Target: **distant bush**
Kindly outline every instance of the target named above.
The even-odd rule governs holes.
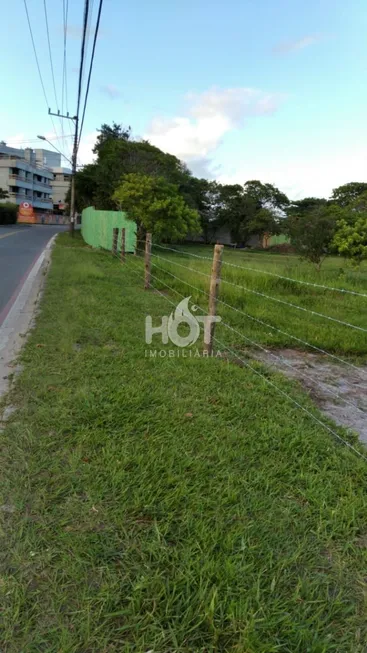
[[[269,251],[275,253],[281,253],[285,254],[294,253],[296,252],[295,248],[289,243],[279,243],[281,244],[276,244],[266,248],[266,251]]]
[[[18,207],[17,205],[9,202],[0,203],[0,224],[13,224],[17,222]]]

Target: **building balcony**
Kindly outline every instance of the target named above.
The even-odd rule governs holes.
[[[33,200],[32,204],[34,209],[46,209],[52,211],[53,209],[53,203],[52,199],[49,199],[37,198]]]
[[[51,189],[51,183],[45,183],[34,180],[33,182],[33,186],[34,190],[47,191],[52,192]]]
[[[10,201],[19,205],[23,202],[29,202],[33,207],[35,209],[39,208],[53,210],[53,200],[50,198],[44,198],[34,197],[30,194],[23,193],[20,191],[18,192],[9,192],[9,201]]]
[[[31,190],[33,189],[33,184],[32,179],[28,179],[24,176],[18,175],[12,174],[14,175],[9,175],[9,186],[14,187],[14,186],[21,187]]]

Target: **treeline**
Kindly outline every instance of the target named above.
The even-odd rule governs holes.
[[[90,205],[103,210],[113,210],[119,207],[129,212],[130,217],[136,220],[141,234],[146,230],[153,231],[156,238],[179,241],[189,234],[201,233],[208,243],[216,229],[224,225],[229,229],[232,241],[243,247],[251,235],[286,233],[295,250],[319,267],[325,255],[334,252],[349,256],[358,262],[367,256],[367,183],[354,182],[335,189],[330,199],[308,198],[293,202],[274,185],[255,180],[240,184],[224,184],[195,177],[182,161],[145,141],[133,139],[130,129],[115,123],[101,126],[94,149],[95,162],[85,166],[76,174],[76,204],[78,212]]]

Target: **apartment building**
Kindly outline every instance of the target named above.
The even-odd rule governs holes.
[[[60,153],[42,148],[35,148],[34,151],[37,164],[50,168],[59,167],[61,166],[61,157]]]
[[[0,141],[0,188],[8,192],[10,201],[19,205],[23,202],[30,202],[36,211],[40,213],[53,211],[52,188],[52,183],[54,179],[54,174],[52,170],[44,165],[37,163],[35,152],[31,148],[21,149],[8,147],[4,141]]]
[[[61,166],[61,154],[56,152],[41,148],[37,148],[34,150],[37,163],[52,169],[53,174],[52,189],[52,193],[53,209],[55,213],[63,213],[65,209],[65,200],[71,184],[71,178],[72,170]]]
[[[65,206],[65,202],[66,196],[70,188],[71,180],[71,169],[60,167],[62,166],[58,166],[52,168],[54,176],[52,183],[52,196],[54,211],[57,213],[64,212]]]

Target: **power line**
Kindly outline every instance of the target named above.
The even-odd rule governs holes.
[[[33,35],[33,32],[28,11],[27,0],[23,0],[30,34],[36,63],[40,80],[47,108],[49,110],[49,104],[44,84],[40,67],[37,52]],[[52,127],[53,125],[54,132],[58,139],[57,133],[54,122],[51,116]]]
[[[64,113],[64,101],[65,99],[66,110],[68,110],[68,99],[67,76],[66,54],[67,50],[67,33],[68,11],[68,0],[63,0],[63,26],[64,30],[63,43],[63,60],[62,83],[61,113]],[[64,129],[62,126],[63,146],[65,150],[65,138]]]
[[[89,40],[91,29],[91,24],[93,16],[94,2],[94,0],[91,0],[90,4],[90,8],[88,20],[86,36],[85,57],[85,63],[86,63],[88,56],[89,44],[90,38]],[[83,75],[82,82],[84,85],[85,69],[85,65],[83,69]]]
[[[57,95],[56,88],[54,71],[52,55],[50,39],[49,30],[48,20],[47,9],[46,0],[44,0],[44,7],[45,19],[47,36],[49,55],[51,71],[53,84],[54,94],[57,110],[59,107]]]
[[[91,77],[93,66],[95,53],[96,43],[98,35],[101,13],[103,4],[103,0],[100,0],[95,30],[93,44],[91,59],[89,71],[86,91],[83,112],[79,136],[78,146],[79,148],[83,128],[86,110],[89,92]]]
[[[85,53],[86,37],[88,21],[89,11],[89,0],[85,0],[84,12],[83,25],[83,29],[81,49],[80,63],[79,74],[78,86],[77,103],[77,110],[76,112],[77,120],[79,120],[80,104],[81,100],[82,82],[83,72]]]
[[[9,144],[10,143],[14,144],[11,146],[14,146],[31,143],[37,143],[39,142],[39,138],[28,138],[30,139],[18,140],[9,140]],[[59,140],[59,138],[55,136],[54,137],[50,136],[47,140],[50,141],[55,140]],[[74,134],[65,134],[64,136],[65,138],[69,138],[74,137]]]
[[[33,33],[30,21],[28,9],[27,4],[27,0],[24,0],[24,4],[28,23],[31,38],[37,67],[41,84],[44,96],[46,103],[48,109],[49,105],[49,104],[41,72],[37,53],[34,40]]]
[[[72,175],[71,184],[70,207],[70,232],[72,237],[74,236],[75,208],[75,179],[77,167],[78,137],[79,118],[81,97],[82,79],[85,54],[85,46],[89,12],[89,0],[85,0],[83,24],[83,31],[81,49],[79,75],[77,101],[77,109],[75,117],[73,119],[75,123],[75,131],[72,158]]]

